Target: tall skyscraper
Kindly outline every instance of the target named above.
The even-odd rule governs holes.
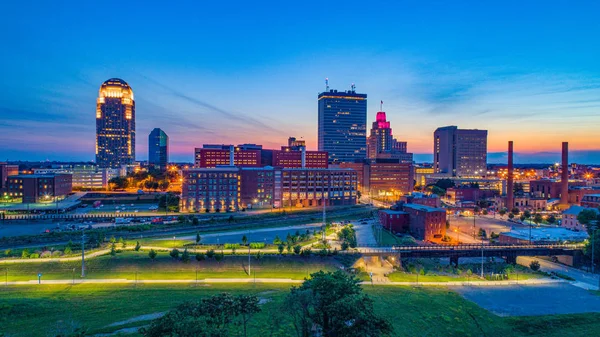
[[[318,95],[318,150],[328,152],[330,163],[349,162],[353,162],[356,160],[363,160],[366,156],[366,132],[367,110],[367,94],[357,94],[353,86],[352,90],[341,92],[334,90],[329,90]]]
[[[442,174],[450,176],[465,177],[477,177],[485,175],[487,168],[487,130],[467,129],[458,129],[457,126],[448,126],[438,128],[434,133],[434,169],[436,174]]]
[[[126,165],[134,164],[135,160],[135,104],[133,92],[131,88],[123,79],[111,78],[103,83],[100,88],[97,101],[96,118],[96,162],[99,167],[104,168],[116,168]]]
[[[367,158],[371,160],[379,158],[394,159],[398,159],[403,162],[412,162],[413,157],[411,153],[407,153],[407,143],[397,140],[393,137],[392,130],[390,123],[386,118],[386,113],[382,111],[377,113],[375,123],[374,121],[367,142]]]
[[[168,152],[169,142],[169,138],[165,132],[159,128],[155,128],[150,132],[149,137],[148,143],[149,149],[149,156],[148,163],[149,165],[161,170],[166,171],[169,158]]]

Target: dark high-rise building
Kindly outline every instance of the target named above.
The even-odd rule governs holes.
[[[169,138],[165,132],[159,128],[154,128],[149,135],[149,139],[148,143],[149,149],[149,155],[148,164],[163,171],[167,169],[168,160],[168,148]]]
[[[352,162],[366,158],[367,139],[366,134],[367,108],[367,94],[357,94],[354,89],[349,91],[339,92],[336,90],[329,90],[318,95],[318,150],[328,152],[330,163],[348,162]]]
[[[104,168],[116,168],[126,165],[134,164],[135,160],[135,104],[133,92],[131,88],[123,79],[111,78],[103,83],[100,88],[97,101],[96,118],[96,162],[99,167]]]
[[[436,174],[444,174],[449,176],[466,177],[477,177],[485,175],[487,170],[487,130],[467,129],[459,129],[455,126],[439,127],[434,133],[434,168]]]

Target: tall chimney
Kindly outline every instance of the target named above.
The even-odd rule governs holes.
[[[507,188],[507,198],[506,207],[509,213],[514,207],[514,182],[513,151],[513,141],[508,141],[508,165]]]
[[[569,176],[568,172],[568,142],[562,142],[562,161],[561,184],[561,197],[560,204],[565,205],[563,206],[568,206],[568,180]]]
[[[234,166],[234,147],[235,146],[231,145],[230,146],[229,157],[230,155],[229,164],[230,166]]]

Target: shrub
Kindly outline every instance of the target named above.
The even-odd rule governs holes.
[[[31,259],[36,259],[40,257],[41,256],[37,253],[33,253],[27,256]]]
[[[184,263],[186,263],[190,261],[190,255],[186,248],[183,252],[181,258]]]
[[[223,260],[224,256],[224,254],[222,253],[218,253],[216,254],[215,255],[215,259],[216,261],[220,261]]]
[[[58,250],[52,252],[52,257],[60,257],[62,254],[62,252]]]
[[[341,250],[344,251],[348,249],[349,248],[349,244],[345,241],[343,242],[342,242],[341,246]]]
[[[170,251],[169,255],[174,259],[178,259],[180,254],[179,250],[175,248],[174,249]]]
[[[212,250],[207,250],[206,255],[208,259],[209,257],[209,259],[214,257],[215,255],[215,251],[211,249]]]
[[[203,253],[197,253],[195,257],[197,261],[204,261],[206,257]]]
[[[11,249],[7,249],[4,251],[4,255],[7,257],[11,256],[12,255],[12,251]]]
[[[266,247],[265,243],[261,242],[254,242],[250,243],[250,248],[253,249],[262,249]]]
[[[233,249],[231,250],[239,249],[241,247],[239,243],[233,243],[235,244],[229,243],[225,243],[224,245],[224,249]]]
[[[529,266],[531,270],[535,271],[539,271],[540,269],[540,265],[539,261],[535,260],[531,261],[531,262]]]
[[[157,253],[154,249],[150,249],[149,253],[148,254],[148,255],[152,261],[153,260],[156,258],[157,254]]]
[[[307,249],[302,249],[301,252],[301,256],[305,257],[309,257],[312,253],[312,252],[311,248],[305,248]]]
[[[138,240],[136,243],[135,249],[134,247],[135,251],[139,251],[141,247],[140,243],[139,242]]]
[[[64,254],[67,255],[73,254],[72,253],[72,248],[69,246],[67,246],[64,250]]]
[[[297,245],[293,247],[293,250],[295,255],[299,255],[301,252],[301,246],[299,245]]]

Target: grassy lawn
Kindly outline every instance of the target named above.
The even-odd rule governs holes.
[[[414,238],[407,236],[399,237],[393,234],[387,230],[383,229],[382,231],[381,240],[379,239],[378,235],[375,235],[376,239],[379,245],[384,246],[390,246],[397,245],[395,246],[402,245],[400,246],[409,245],[416,245]]]
[[[126,251],[118,254],[114,257],[107,255],[99,257],[86,261],[86,277],[90,279],[106,278],[135,280],[154,279],[182,279],[195,280],[197,271],[197,279],[214,278],[286,278],[303,280],[310,273],[320,270],[334,270],[342,264],[332,257],[322,258],[314,256],[306,259],[298,256],[265,256],[259,260],[251,256],[251,276],[248,275],[248,259],[246,255],[227,256],[221,261],[217,261],[213,258],[202,261],[196,261],[193,254],[190,262],[186,263],[172,259],[167,252],[159,252],[154,262],[149,258],[147,252]],[[42,273],[42,279],[70,279],[74,276],[79,277],[81,270],[81,262],[55,262],[0,265],[0,281],[4,281],[5,269],[8,268],[8,281],[19,281],[36,280],[38,273]]]
[[[144,326],[149,321],[126,322],[122,321],[143,315],[164,312],[185,301],[213,295],[222,292],[254,294],[268,301],[261,306],[263,310],[253,318],[250,324],[249,336],[269,336],[271,323],[279,317],[283,320],[283,328],[271,336],[285,337],[294,335],[288,315],[282,315],[282,302],[289,290],[289,285],[252,285],[231,284],[205,286],[183,285],[97,285],[8,287],[0,290],[0,326],[7,335],[18,337],[39,336],[53,336],[68,331],[74,327],[86,327],[90,334],[112,332],[125,327]],[[364,286],[365,292],[374,299],[376,311],[390,320],[395,329],[395,336],[592,336],[594,331],[600,331],[600,314],[594,314],[503,318],[492,314],[465,300],[457,294],[444,288],[428,288],[424,289],[388,286],[380,287]],[[124,322],[118,326],[108,327],[116,322]]]
[[[464,273],[458,275],[448,274],[440,274],[431,273],[424,275],[418,275],[418,282],[464,282],[471,281],[475,282],[484,280],[478,275],[473,274],[469,277]],[[409,273],[398,271],[396,271],[388,275],[389,280],[393,282],[417,282],[417,274],[413,273]],[[541,273],[524,273],[520,272],[520,273],[509,274],[508,280],[522,280],[537,279],[545,277],[545,275]]]

